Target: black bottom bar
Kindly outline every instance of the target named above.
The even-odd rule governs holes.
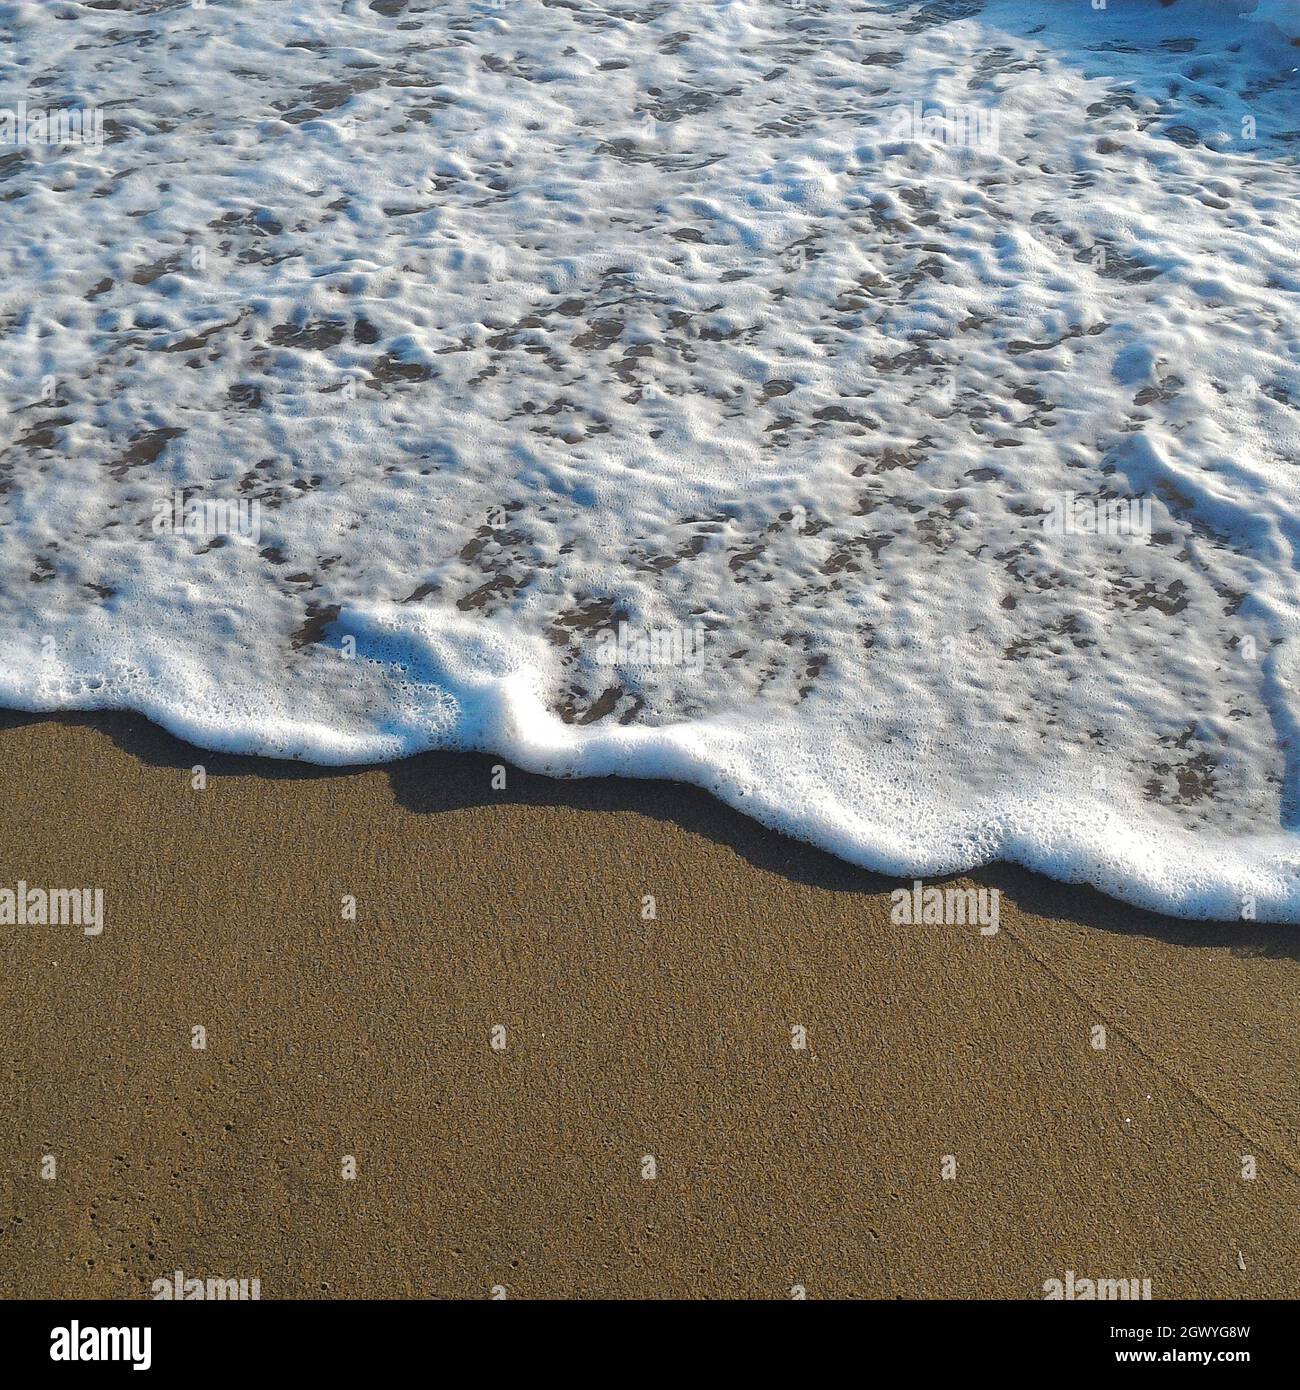
[[[435,1347],[440,1361],[453,1346],[470,1357],[490,1333],[482,1374],[498,1369],[503,1347],[518,1346],[539,1370],[549,1350],[561,1361],[588,1361],[581,1342],[550,1340],[570,1326],[585,1340],[596,1327],[606,1329],[614,1304],[599,1304],[599,1323],[592,1324],[589,1306],[524,1302],[472,1312],[466,1304],[454,1305],[454,1324],[440,1321],[445,1305],[427,1302],[248,1302],[234,1304],[147,1302],[13,1302],[0,1304],[5,1370],[36,1373],[46,1385],[68,1373],[185,1375],[233,1372],[327,1372],[332,1382],[347,1374],[417,1363]],[[1152,1365],[1219,1366],[1278,1371],[1294,1362],[1294,1305],[1285,1302],[1073,1302],[1068,1305],[1050,1302],[870,1302],[850,1304],[844,1349],[866,1374],[874,1367],[895,1366],[922,1372],[949,1369],[966,1373],[1012,1368],[1039,1371],[1135,1368]],[[828,1333],[839,1321],[823,1322],[814,1309],[791,1309],[788,1322],[773,1324],[765,1304],[764,1323],[739,1345],[758,1348],[772,1332],[795,1363],[822,1361]],[[677,1304],[675,1316],[685,1309],[707,1312],[707,1345],[736,1350],[731,1318],[742,1324],[758,1305]],[[636,1354],[636,1379],[643,1380],[652,1355],[641,1345]],[[633,1314],[639,1321],[656,1320],[662,1313],[643,1305]],[[495,1340],[505,1333],[539,1336],[537,1343]],[[673,1342],[664,1359],[678,1362],[682,1350]]]

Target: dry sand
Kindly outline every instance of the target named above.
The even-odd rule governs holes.
[[[0,885],[103,886],[108,926],[98,938],[52,925],[0,928],[5,1182],[0,1200],[0,1295],[145,1297],[168,1274],[260,1278],[263,1297],[533,1297],[787,1297],[798,1284],[812,1297],[1041,1297],[1044,1280],[1065,1275],[1151,1278],[1154,1296],[1274,1297],[1299,1295],[1300,929],[1171,923],[1013,869],[973,876],[1003,891],[1002,931],[890,925],[888,883],[760,828],[695,791],[658,783],[554,782],[515,772],[494,792],[489,758],[433,754],[381,769],[334,772],[203,754],[128,716],[61,720],[0,718]],[[208,767],[207,790],[190,787],[195,762]],[[656,896],[657,920],[641,920],[643,894]],[[56,1180],[41,1179],[44,1154],[57,1156]]]

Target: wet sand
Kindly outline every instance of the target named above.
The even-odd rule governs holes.
[[[874,1297],[1040,1297],[1052,1277],[1151,1278],[1153,1297],[1296,1297],[1299,1293],[1300,931],[1280,927],[1173,923],[1010,868],[977,873],[969,882],[1003,891],[1001,928],[891,925],[889,883],[767,831],[693,790],[653,782],[554,782],[509,770],[506,790],[492,789],[492,758],[434,754],[384,768],[336,772],[200,753],[131,716],[0,719],[0,885],[102,886],[108,925],[97,938],[65,926],[0,927],[1,1089],[8,1130],[0,1211],[0,1295],[143,1297],[168,1276],[258,1278],[267,1297],[600,1297]],[[207,790],[191,789],[192,764],[207,766]]]

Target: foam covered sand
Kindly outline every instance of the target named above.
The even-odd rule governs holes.
[[[105,145],[0,149],[0,538],[1,702],[28,710],[127,706],[206,746],[332,763],[387,760],[432,746],[486,748],[552,774],[666,776],[698,783],[762,819],[887,873],[936,874],[1003,857],[1171,913],[1300,921],[1295,752],[1300,706],[1294,467],[1300,459],[1300,277],[1296,6],[1229,4],[820,3],[401,3],[60,4],[0,2],[0,105],[102,107]],[[176,490],[259,503],[256,539],[155,533],[156,506]],[[1146,502],[1151,538],[1053,534],[1042,522],[1059,496]],[[703,633],[699,663],[602,662],[602,637],[619,628]],[[902,130],[914,106],[996,113],[996,140],[956,145]]]

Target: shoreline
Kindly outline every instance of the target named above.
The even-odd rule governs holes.
[[[1213,941],[1240,946],[1245,939],[1265,950],[1289,950],[1288,936],[1300,936],[1300,924],[1233,917],[1180,916],[1118,897],[1086,881],[1071,882],[1013,860],[999,859],[962,870],[900,876],[867,867],[737,806],[696,783],[618,773],[568,776],[529,771],[498,752],[431,750],[375,762],[337,763],[210,749],[169,731],[146,715],[132,709],[27,711],[0,706],[0,740],[9,730],[44,724],[100,731],[126,753],[152,765],[183,770],[200,763],[215,777],[263,777],[273,780],[348,778],[370,773],[387,774],[396,800],[420,814],[470,807],[514,805],[642,813],[721,841],[759,866],[870,891],[964,884],[1021,892],[1029,905],[1046,915],[1075,915],[1090,925],[1104,927],[1117,920],[1146,924],[1172,941]],[[431,792],[426,769],[433,769],[456,793],[444,802]],[[492,788],[492,768],[507,768],[509,786]],[[1207,934],[1178,930],[1193,926],[1211,929]]]
[[[3,1226],[3,1296],[144,1297],[163,1276],[260,1278],[262,1297],[534,1297],[790,1297],[1039,1297],[1053,1277],[1150,1278],[1159,1297],[1295,1297],[1300,1287],[1294,1215],[1300,1190],[1299,934],[1291,927],[1166,919],[1007,865],[933,882],[1001,891],[1001,927],[891,924],[891,890],[901,886],[766,828],[690,786],[614,779],[556,780],[508,769],[505,790],[493,790],[490,756],[435,753],[377,767],[344,770],[195,751],[134,714],[1,715],[3,883],[91,884],[105,889],[106,929],[94,938],[62,926],[0,931],[11,1052],[3,1103],[15,1119]],[[194,761],[208,768],[207,790],[190,789]],[[53,1152],[58,1177],[42,1181],[40,1161]]]

